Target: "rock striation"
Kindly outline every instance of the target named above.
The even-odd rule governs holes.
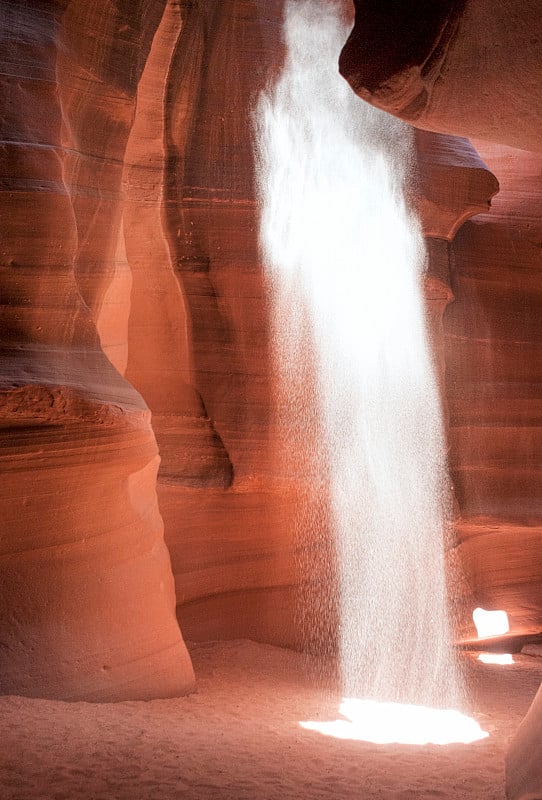
[[[167,4],[139,85],[137,109],[126,157],[124,218],[128,259],[133,277],[126,374],[150,406],[162,458],[158,479],[158,496],[177,587],[178,613],[185,636],[193,640],[240,637],[300,645],[292,613],[298,581],[293,537],[291,489],[286,492],[280,465],[272,461],[271,382],[268,342],[268,308],[258,243],[258,213],[255,199],[253,153],[253,108],[256,97],[279,58],[282,2],[267,3],[265,12],[255,2],[237,0],[227,3]]]
[[[61,2],[5,2],[0,5],[3,113],[0,118],[0,181],[2,225],[0,252],[1,313],[0,378],[0,439],[2,534],[0,541],[0,666],[1,692],[67,699],[110,700],[171,696],[190,690],[194,674],[176,622],[174,586],[155,491],[158,452],[146,403],[111,363],[124,360],[122,334],[129,298],[120,296],[117,330],[104,323],[104,308],[112,304],[111,286],[126,270],[120,243],[122,161],[134,110],[137,81],[162,10],[157,2],[142,2],[136,15],[121,1],[104,6]],[[108,344],[103,350],[98,333],[107,331]]]
[[[533,634],[542,632],[542,596],[541,585],[542,521],[540,439],[542,400],[539,369],[542,341],[542,323],[539,312],[542,227],[541,155],[476,141],[477,148],[499,179],[501,188],[489,213],[478,215],[462,227],[451,246],[452,280],[455,301],[447,310],[444,321],[446,348],[446,393],[450,415],[450,456],[452,473],[460,515],[457,524],[459,548],[476,605],[508,611],[512,633]]]

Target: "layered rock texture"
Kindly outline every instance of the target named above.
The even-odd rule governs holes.
[[[297,582],[292,527],[288,520],[292,503],[272,454],[270,362],[268,336],[268,310],[258,242],[258,212],[255,199],[253,155],[253,116],[256,97],[281,55],[281,2],[259,3],[239,1],[226,3],[205,2],[182,7],[183,24],[178,32],[167,75],[164,114],[166,152],[160,168],[166,170],[162,229],[170,244],[172,274],[184,298],[188,357],[181,368],[192,395],[181,404],[171,396],[169,376],[163,372],[153,377],[154,386],[148,394],[136,373],[127,369],[155,412],[157,437],[165,456],[158,482],[158,494],[176,579],[180,622],[187,638],[200,639],[244,636],[281,644],[299,644],[293,617]],[[169,406],[159,405],[159,391],[168,398]],[[179,315],[178,303],[171,301],[172,316]],[[169,353],[170,363],[178,369],[182,364]],[[148,319],[146,294],[141,319]],[[141,335],[134,319],[134,336]]]
[[[476,602],[483,607],[504,609],[509,613],[512,632],[526,634],[540,633],[542,626],[542,515],[540,442],[542,398],[540,365],[542,352],[541,284],[542,250],[542,156],[477,142],[478,150],[499,177],[501,187],[490,212],[466,223],[457,235],[452,246],[454,304],[449,307],[445,319],[447,396],[450,415],[451,472],[461,515],[457,523],[459,549]]]
[[[155,478],[159,460],[147,404],[111,363],[123,364],[127,297],[118,288],[127,282],[122,236],[120,194],[125,150],[134,112],[137,84],[161,10],[158,3],[141,3],[135,16],[128,4],[29,3],[5,2],[0,6],[2,115],[0,119],[1,211],[0,277],[2,289],[0,440],[2,529],[0,544],[0,679],[2,692],[72,699],[110,700],[167,696],[185,692],[193,685],[192,668],[176,622],[173,580],[156,498]],[[102,349],[98,332],[102,332],[108,344]]]

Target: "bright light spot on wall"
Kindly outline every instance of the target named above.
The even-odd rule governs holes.
[[[507,612],[501,610],[497,611],[488,611],[478,607],[473,612],[473,619],[479,638],[485,638],[502,635],[508,633],[510,628]]]
[[[514,660],[512,654],[496,653],[491,653],[485,652],[478,655],[478,659],[483,663],[488,664],[505,665],[509,665],[514,664]]]
[[[344,698],[339,709],[343,719],[327,722],[308,721],[299,723],[302,728],[340,739],[345,739],[370,742],[377,744],[388,744],[393,743],[419,745],[432,744],[470,743],[488,737],[475,720],[457,711],[448,709],[438,709],[420,706],[381,702],[351,698]]]

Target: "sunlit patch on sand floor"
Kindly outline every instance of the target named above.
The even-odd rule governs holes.
[[[344,698],[339,709],[343,718],[328,722],[308,721],[299,723],[302,728],[337,738],[370,742],[377,744],[388,744],[392,743],[418,745],[433,744],[471,743],[489,736],[474,719],[458,711],[449,709],[439,709],[420,706],[352,698]]]

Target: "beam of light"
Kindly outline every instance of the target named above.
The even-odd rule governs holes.
[[[483,652],[478,655],[478,660],[485,664],[500,665],[510,665],[514,664],[514,660],[512,654],[500,653],[495,653]]]
[[[473,612],[473,619],[479,639],[503,635],[510,631],[508,616],[506,612],[502,610],[494,611],[488,611],[478,607]]]
[[[286,51],[283,70],[273,86],[260,96],[257,108],[257,173],[261,213],[260,240],[270,288],[275,368],[284,417],[277,429],[287,431],[285,475],[306,474],[325,497],[338,574],[339,645],[344,694],[377,697],[403,702],[454,707],[462,704],[462,687],[455,668],[448,604],[443,540],[449,527],[451,503],[439,393],[427,333],[421,280],[424,266],[424,251],[420,225],[406,206],[403,188],[412,153],[412,128],[358,99],[338,73],[338,56],[349,32],[342,13],[348,2],[339,0],[293,0],[285,3],[284,36]],[[316,377],[312,385],[304,379],[303,367],[311,358]],[[314,439],[317,453],[302,460],[301,454]]]
[[[328,722],[308,721],[299,723],[302,728],[336,738],[368,742],[376,744],[397,744],[420,745],[432,744],[443,745],[455,743],[468,744],[485,738],[489,736],[474,719],[458,711],[449,709],[439,709],[416,705],[383,702],[344,697],[339,710],[343,718]]]

